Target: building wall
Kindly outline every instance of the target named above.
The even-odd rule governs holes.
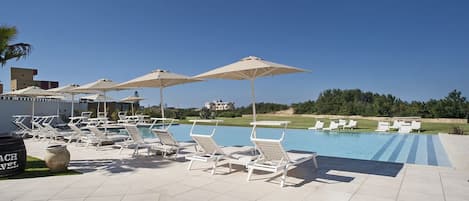
[[[16,129],[14,125],[11,122],[13,115],[31,115],[32,111],[32,99],[23,97],[6,97],[0,96],[0,136],[3,132],[3,134],[8,133]],[[57,115],[57,108],[59,108],[59,113],[62,120],[66,121],[70,115],[71,107],[71,101],[61,101],[55,100],[41,99],[35,101],[35,115],[41,116],[42,115]],[[80,111],[87,111],[87,104],[75,102],[74,109]]]
[[[34,76],[38,73],[37,69],[32,69],[22,68],[12,67],[11,70],[11,83],[10,87],[11,91],[13,91],[31,86],[37,86],[43,89],[47,89],[59,87],[59,83],[56,81],[38,81],[34,80]]]
[[[205,103],[205,107],[208,109],[217,111],[232,110],[234,109],[234,103],[232,102],[212,101],[214,102],[209,102]]]
[[[3,94],[3,85],[4,84],[0,83],[0,94]]]

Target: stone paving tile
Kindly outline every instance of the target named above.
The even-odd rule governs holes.
[[[119,184],[104,184],[98,188],[90,195],[91,197],[110,196],[121,196],[126,194],[129,188],[127,184],[126,186],[126,183],[123,183]]]
[[[342,182],[340,183],[336,183],[325,185],[322,188],[322,190],[331,191],[343,192],[352,194],[358,190],[360,186],[360,184],[354,184]]]
[[[311,191],[307,191],[299,188],[284,188],[280,189],[279,187],[279,189],[259,199],[259,201],[275,201],[294,200],[304,200],[308,195],[312,193]]]
[[[1,194],[1,199],[4,200],[13,200],[21,196],[24,192],[22,190],[21,192],[15,191],[2,191],[4,192],[0,192]]]
[[[215,182],[215,180],[211,178],[201,177],[193,176],[195,177],[189,177],[181,181],[180,183],[188,186],[197,187],[203,186],[211,183]]]
[[[385,199],[395,200],[396,199],[400,189],[399,186],[395,187],[379,186],[378,186],[366,184],[361,186],[360,187],[355,194],[355,196],[364,197],[377,197]]]
[[[240,199],[236,197],[225,195],[222,195],[215,197],[209,201],[239,201]]]
[[[445,201],[443,195],[433,195],[426,193],[415,192],[409,191],[401,191],[399,194],[397,201],[421,201],[419,200],[426,201]]]
[[[393,197],[393,199],[376,196],[370,195],[354,195],[351,199],[350,201],[393,201],[395,200]]]
[[[400,179],[393,177],[374,176],[370,176],[364,181],[363,185],[378,186],[380,186],[390,188],[399,188],[402,183],[402,179]]]
[[[47,200],[51,198],[63,190],[64,189],[42,189],[40,190],[36,190],[27,192],[14,199],[15,201],[19,201],[38,200]]]
[[[322,190],[318,190],[310,193],[304,200],[324,201],[349,201],[352,196],[352,194],[350,193],[342,192],[330,191]]]
[[[175,196],[176,199],[187,200],[194,200],[192,201],[199,200],[209,200],[218,196],[221,195],[221,194],[206,190],[202,189],[192,189],[194,190],[187,191],[182,193]]]
[[[237,187],[237,185],[235,184],[222,181],[219,181],[211,183],[201,186],[202,189],[204,189],[219,193],[224,193],[229,191]]]
[[[251,182],[244,182],[246,183],[237,187],[223,194],[227,195],[239,198],[237,199],[248,200],[256,200],[261,198],[279,189],[279,185],[266,183],[264,182],[255,182],[257,183]]]
[[[176,184],[171,184],[167,186],[163,186],[160,188],[156,189],[157,192],[166,195],[168,195],[172,197],[187,191],[194,189],[194,187],[189,186],[178,183],[174,183]]]
[[[63,190],[65,191],[60,192],[52,197],[51,199],[59,199],[78,198],[86,198],[95,191],[96,191],[96,188],[92,187],[88,187],[84,188],[68,188]]]
[[[143,193],[145,194],[140,194],[128,195],[124,196],[122,200],[120,201],[151,201],[155,200],[155,201],[159,200],[160,196],[160,194],[158,193]]]
[[[116,201],[121,200],[123,196],[121,195],[119,196],[111,196],[95,197],[89,197],[84,200],[86,201]]]
[[[413,183],[405,182],[405,180],[401,187],[401,193],[404,192],[408,192],[425,193],[429,195],[442,196],[443,196],[443,190],[441,184],[437,183]]]

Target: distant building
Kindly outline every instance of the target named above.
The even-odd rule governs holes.
[[[235,108],[234,106],[234,102],[224,102],[221,100],[215,100],[217,101],[207,102],[205,104],[205,108],[212,110],[219,111],[229,110],[233,110]]]
[[[3,85],[4,84],[0,83],[0,94],[3,94]]]
[[[37,86],[43,89],[57,88],[59,86],[59,82],[55,81],[48,81],[34,80],[34,76],[37,75],[38,71],[37,69],[19,68],[15,67],[11,67],[11,86],[10,84],[11,91],[13,91],[25,88],[31,86]]]

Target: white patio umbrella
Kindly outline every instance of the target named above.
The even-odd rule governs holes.
[[[31,86],[26,88],[6,93],[3,95],[16,96],[25,96],[32,97],[32,118],[34,117],[35,113],[35,103],[36,97],[41,96],[53,96],[57,95],[57,93],[51,92],[40,88],[36,86]],[[34,129],[34,125],[32,125],[33,130]]]
[[[164,119],[163,93],[164,88],[180,84],[188,83],[193,82],[202,81],[202,79],[189,77],[184,75],[176,74],[165,70],[157,69],[147,74],[117,85],[116,87],[121,88],[121,87],[126,88],[141,88],[145,87],[152,88],[160,88],[160,103],[162,116]]]
[[[252,100],[253,120],[255,123],[256,119],[255,99],[254,80],[258,77],[271,76],[279,74],[283,74],[301,72],[306,72],[307,70],[276,63],[264,60],[260,58],[253,56],[248,56],[234,63],[214,69],[210,71],[194,76],[196,78],[216,78],[220,79],[243,80],[250,80],[251,82]]]
[[[98,79],[100,80],[83,85],[72,90],[73,91],[78,91],[76,92],[83,91],[99,91],[103,93],[104,97],[106,98],[106,92],[114,90],[119,90],[121,89],[113,88],[118,84],[108,79]],[[104,114],[106,118],[107,116],[107,109],[106,100],[105,98],[104,100]]]
[[[144,98],[136,96],[130,96],[126,97],[120,100],[120,102],[129,103],[131,103],[131,109],[132,115],[136,115],[134,113],[134,103],[138,102],[139,101],[144,100]]]
[[[114,99],[108,96],[104,96],[103,94],[94,94],[92,95],[84,96],[79,99],[91,100],[98,103],[96,113],[98,116],[100,105],[100,103],[103,102],[105,103],[113,100]],[[104,107],[106,107],[105,105]]]
[[[80,85],[76,84],[70,84],[62,87],[54,88],[47,90],[47,91],[59,93],[66,94],[70,94],[71,96],[72,103],[71,108],[71,117],[74,117],[74,99],[75,95],[80,94],[97,93],[92,91],[86,90],[82,91],[78,90],[74,90]]]

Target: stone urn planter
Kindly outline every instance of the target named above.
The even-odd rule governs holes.
[[[66,145],[51,145],[46,148],[45,161],[46,166],[50,169],[51,172],[62,172],[67,170],[70,160],[70,154],[66,147]]]

